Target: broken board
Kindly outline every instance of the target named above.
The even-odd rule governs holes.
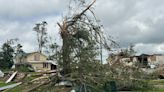
[[[7,83],[11,82],[13,78],[14,78],[17,73],[17,72],[18,71],[14,72],[11,76],[5,83]]]

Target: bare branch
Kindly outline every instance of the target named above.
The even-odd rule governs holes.
[[[97,1],[95,0],[88,6],[88,7],[79,14],[78,14],[73,17],[73,21],[67,26],[69,26],[73,25],[77,20],[81,18],[81,17],[86,11],[90,9],[90,7]]]

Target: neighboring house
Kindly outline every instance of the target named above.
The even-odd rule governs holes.
[[[155,66],[153,65],[158,66],[159,66],[164,64],[164,55],[158,54],[149,55],[147,54],[142,54],[139,56],[134,56],[135,59],[133,60],[137,62],[137,61],[144,66]]]
[[[17,55],[15,59],[15,62],[14,62],[16,66],[22,64],[27,64],[31,65],[34,70],[37,71],[42,71],[55,70],[57,68],[57,64],[53,61],[47,60],[47,56],[45,56],[45,55],[38,52],[35,52],[31,53],[22,53]]]
[[[150,60],[150,55],[146,54],[142,54],[138,56],[133,56],[133,62],[136,62],[137,66],[139,63],[140,67],[141,67],[145,68],[148,67]]]
[[[127,57],[123,55],[120,53],[118,54],[112,54],[106,59],[108,63],[108,64],[113,65],[118,64],[116,63],[120,63],[126,66],[133,66],[134,65],[133,58],[134,57]]]
[[[164,55],[159,54],[155,54],[151,56],[150,59],[150,61],[151,59],[150,64],[160,65],[164,65]]]
[[[122,63],[127,66],[130,66],[138,64],[141,65],[139,66],[144,68],[149,67],[153,67],[151,68],[164,65],[164,55],[158,54],[149,55],[147,54],[142,54],[138,56],[123,57],[125,56],[118,55],[114,55],[110,56],[111,57],[107,59],[108,63],[111,65],[118,61]]]

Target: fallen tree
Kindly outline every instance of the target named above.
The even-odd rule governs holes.
[[[91,8],[93,8],[92,7],[96,1],[97,0],[93,0],[90,4],[86,4],[85,0],[74,0],[76,4],[81,6],[79,10],[81,10],[81,12],[74,12],[73,10],[73,14],[70,16],[65,16],[62,22],[58,23],[57,23],[60,29],[60,35],[62,39],[62,43],[61,55],[59,64],[62,69],[62,74],[64,78],[65,79],[73,82],[74,86],[78,86],[83,87],[84,90],[85,88],[85,92],[87,92],[87,90],[91,90],[90,87],[93,90],[100,91],[105,82],[109,80],[108,79],[106,75],[106,71],[102,64],[101,65],[100,59],[97,59],[101,53],[102,46],[107,49],[111,48],[107,45],[106,39],[102,31],[101,25],[98,23],[94,13]]]

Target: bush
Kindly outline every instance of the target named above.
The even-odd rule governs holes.
[[[33,72],[33,70],[30,70],[31,66],[32,65],[24,64],[18,64],[20,65],[16,65],[15,71],[16,70],[20,72]]]

